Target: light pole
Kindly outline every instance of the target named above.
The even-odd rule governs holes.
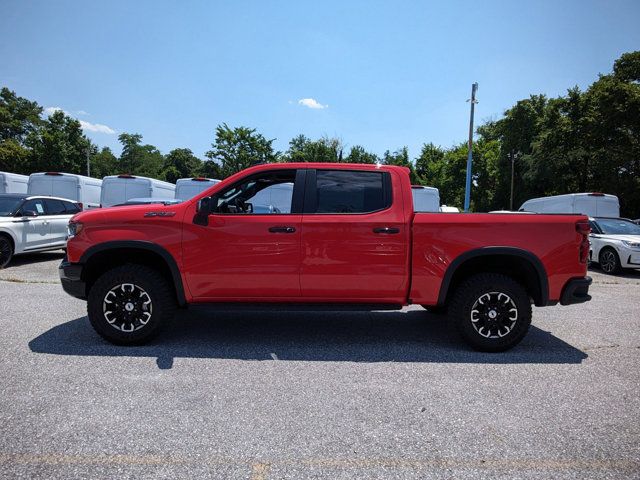
[[[520,152],[513,152],[513,151],[508,155],[511,161],[511,185],[510,206],[510,210],[513,211],[514,188],[514,164],[516,159],[520,156]]]
[[[87,177],[90,177],[90,145],[86,150],[86,163],[87,173]]]
[[[472,83],[472,90],[470,102],[470,123],[469,128],[468,151],[465,194],[464,211],[468,213],[470,201],[470,194],[472,171],[472,154],[473,134],[474,112],[475,103],[478,103],[475,98],[476,92],[478,87],[478,83]]]

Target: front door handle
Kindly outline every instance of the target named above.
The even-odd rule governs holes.
[[[395,227],[379,227],[373,229],[373,232],[377,234],[396,234],[400,233],[400,229]]]
[[[287,226],[274,226],[269,228],[269,232],[272,233],[293,233],[296,231],[295,227]]]

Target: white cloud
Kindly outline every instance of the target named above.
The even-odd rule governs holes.
[[[80,123],[83,130],[86,130],[94,132],[110,134],[114,134],[117,132],[108,126],[101,124],[96,123],[96,124],[84,121],[85,120],[79,120]]]
[[[110,134],[114,134],[117,132],[110,127],[106,125],[97,123],[91,123],[83,120],[79,120],[82,129],[88,131],[99,133]],[[74,117],[70,113],[59,107],[46,107],[44,110],[47,116],[51,116],[53,114],[57,111],[62,111],[66,115]],[[81,110],[76,113],[79,115],[86,115],[87,113]]]
[[[316,100],[312,98],[303,98],[298,101],[298,104],[312,109],[323,109],[328,108],[328,105],[324,105],[320,103]]]
[[[57,111],[61,111],[66,114],[68,114],[62,108],[58,107],[46,107],[44,110],[44,112],[48,115],[46,116],[50,116],[53,114]]]

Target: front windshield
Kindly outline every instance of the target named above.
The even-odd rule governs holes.
[[[22,199],[13,197],[9,197],[7,198],[0,198],[0,216],[9,216],[13,214],[17,209],[22,201]]]
[[[596,222],[604,234],[621,235],[640,235],[640,226],[635,224],[630,221],[622,219],[596,219]]]

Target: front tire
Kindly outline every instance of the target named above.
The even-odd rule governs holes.
[[[13,246],[10,240],[4,235],[0,235],[0,269],[4,268],[9,264],[12,259],[14,252]]]
[[[499,274],[486,273],[472,276],[463,282],[457,289],[454,294],[451,305],[451,317],[459,334],[474,349],[486,352],[499,352],[507,350],[518,344],[527,333],[531,323],[532,311],[529,297],[525,289],[518,282],[507,276]]]
[[[127,264],[108,271],[98,278],[90,290],[87,303],[88,316],[91,324],[98,334],[110,342],[119,345],[139,345],[147,342],[157,334],[163,325],[173,318],[176,304],[173,293],[166,279],[156,271],[143,265]]]
[[[613,248],[605,247],[600,251],[599,256],[599,261],[600,267],[602,271],[608,274],[616,274],[620,273],[622,269],[619,257],[617,253]]]

